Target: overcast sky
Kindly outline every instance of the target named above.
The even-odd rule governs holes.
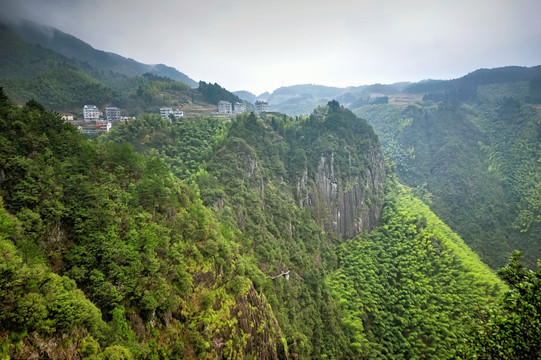
[[[477,69],[511,65],[532,66],[541,64],[541,0],[331,0],[327,1],[317,0],[208,0],[0,0],[2,12],[52,26],[80,38],[97,49],[109,51],[149,64],[160,63],[175,67],[197,81],[216,82],[229,90],[248,90],[257,94],[284,86],[309,83],[341,87],[428,79],[447,79],[459,77]]]

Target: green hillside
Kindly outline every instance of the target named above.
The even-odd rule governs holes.
[[[541,267],[531,272],[541,255],[541,67],[482,69],[455,80],[339,88],[313,85],[286,86],[266,94],[272,110],[306,115],[292,117],[277,112],[245,113],[232,117],[211,116],[219,100],[240,101],[240,97],[215,83],[195,82],[166,65],[148,65],[95,49],[76,38],[53,29],[25,22],[0,28],[0,314],[0,359],[449,359],[528,359],[541,357]],[[79,115],[83,105],[92,103],[101,108],[112,104],[133,118],[90,140],[60,118],[59,111]],[[158,112],[163,105],[182,109],[184,118],[162,119]]]
[[[466,341],[472,320],[478,315],[477,311],[493,301],[503,288],[501,282],[458,237],[419,200],[403,187],[397,184],[391,184],[384,209],[380,226],[372,233],[347,242],[338,248],[339,268],[328,277],[328,282],[343,314],[341,321],[354,341],[348,345],[362,358],[386,359],[405,359],[418,358],[439,359],[451,358],[456,346]]]
[[[376,170],[370,142],[378,142],[373,131],[361,120],[334,102],[307,117],[297,119],[268,114],[262,120],[252,115],[239,116],[228,125],[215,118],[199,118],[171,124],[156,117],[143,117],[116,129],[107,137],[119,143],[127,141],[138,151],[161,156],[178,177],[197,181],[204,205],[213,208],[221,222],[239,230],[241,251],[256,262],[268,279],[261,289],[270,304],[287,341],[290,354],[302,358],[371,358],[452,357],[454,347],[466,341],[471,321],[477,318],[477,309],[494,302],[505,286],[454,233],[423,205],[391,178],[386,186],[388,191],[380,222],[370,234],[344,242],[329,232],[322,232],[325,213],[303,201],[312,190],[309,185],[299,192],[300,182],[317,184],[322,151],[334,151],[336,178],[345,178],[368,169]],[[369,202],[376,204],[383,200],[377,190]],[[409,343],[410,335],[418,341]],[[345,181],[346,188],[355,184]]]
[[[0,357],[26,358],[43,354],[50,358],[220,358],[283,358],[286,350],[282,336],[271,309],[259,290],[266,279],[251,258],[241,255],[239,233],[218,222],[214,214],[202,205],[195,188],[182,183],[172,175],[160,158],[137,155],[128,145],[89,142],[72,127],[34,101],[19,109],[2,94],[0,98],[0,137],[1,167],[0,194],[3,204],[0,212],[1,242],[0,319]]]
[[[384,153],[396,163],[398,177],[400,181],[416,189],[416,193],[491,266],[495,268],[503,266],[513,250],[524,251],[524,260],[532,269],[541,254],[539,192],[541,169],[539,162],[541,151],[539,137],[541,133],[539,107],[534,104],[537,94],[537,77],[527,81],[509,81],[515,71],[523,71],[518,80],[538,69],[511,69],[506,73],[501,70],[494,73],[493,81],[508,79],[506,83],[487,84],[489,71],[481,71],[483,84],[477,82],[449,82],[448,87],[439,86],[438,91],[426,94],[422,102],[405,107],[388,104],[363,106],[355,110],[356,114],[367,119],[374,127],[381,140]],[[456,87],[457,83],[469,83],[469,88],[465,90]]]

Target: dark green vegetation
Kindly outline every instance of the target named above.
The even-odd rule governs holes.
[[[423,83],[410,87],[408,91],[427,91],[422,101],[408,106],[384,105],[367,105],[354,110],[356,114],[365,118],[373,125],[381,140],[384,153],[396,163],[398,177],[400,181],[414,188],[416,193],[494,269],[503,266],[513,250],[523,251],[525,264],[532,269],[541,254],[541,186],[541,167],[538,162],[541,157],[541,126],[539,108],[538,85],[541,74],[540,67],[530,68],[507,68],[478,71],[453,81]]]
[[[239,102],[243,101],[237,96],[231,93],[217,84],[208,84],[200,80],[198,90],[202,95],[204,100],[209,103],[216,104],[220,101],[227,101],[232,103]]]
[[[448,358],[452,354],[456,345],[462,343],[469,328],[468,321],[480,306],[484,306],[499,294],[502,286],[497,278],[460,239],[429,210],[427,206],[399,185],[394,184],[387,197],[380,226],[373,232],[346,243],[338,248],[339,268],[329,278],[329,285],[343,312],[342,322],[351,336],[355,341],[349,345],[364,357],[377,359]]]
[[[41,25],[28,21],[20,19],[12,23],[7,23],[3,25],[11,31],[15,33],[27,43],[39,45],[39,47],[52,50],[54,53],[59,54],[66,58],[79,63],[83,66],[91,67],[109,74],[114,73],[129,77],[141,76],[146,73],[151,73],[185,83],[192,87],[197,87],[197,82],[175,69],[162,64],[149,65],[140,63],[132,59],[129,59],[116,54],[95,49],[88,44],[73,36],[51,27]]]
[[[209,117],[173,123],[146,115],[112,132],[104,141],[90,142],[34,101],[19,110],[3,95],[0,109],[2,174],[1,189],[2,310],[0,314],[2,354],[23,357],[42,352],[51,357],[126,358],[247,358],[326,357],[331,358],[427,356],[462,342],[464,318],[474,313],[474,304],[490,303],[503,285],[430,212],[410,199],[389,179],[389,193],[380,223],[372,234],[343,243],[331,232],[322,232],[328,218],[318,201],[324,202],[326,194],[317,184],[330,174],[320,165],[322,152],[333,158],[333,179],[346,194],[364,183],[365,207],[379,213],[383,194],[372,174],[378,174],[377,139],[369,126],[333,102],[308,118],[294,119],[270,115],[263,120],[251,115],[240,116],[228,125]],[[399,335],[407,329],[426,345],[403,349],[404,341]],[[351,300],[351,293],[362,290],[365,296]],[[196,185],[179,179],[198,181],[202,202]],[[421,322],[416,314],[421,311],[427,316]],[[357,255],[366,260],[351,262]],[[135,153],[125,140],[142,154]]]
[[[307,117],[295,119],[268,114],[262,119],[249,115],[239,116],[226,126],[217,119],[201,118],[172,124],[155,117],[142,117],[126,126],[115,129],[109,137],[117,142],[128,141],[140,152],[161,155],[179,177],[197,180],[204,205],[214,208],[222,224],[240,231],[241,250],[247,258],[255,259],[260,269],[270,278],[289,271],[288,281],[282,275],[267,281],[261,289],[271,305],[287,341],[290,353],[305,358],[374,358],[451,357],[456,346],[465,343],[471,320],[476,318],[478,309],[492,304],[505,286],[464,244],[459,238],[420,202],[390,179],[387,185],[389,191],[379,225],[372,233],[343,243],[331,233],[320,231],[325,223],[324,215],[314,203],[305,202],[326,171],[319,166],[322,153],[334,152],[336,180],[343,178],[346,187],[353,186],[350,176],[370,168],[375,171],[378,165],[368,160],[372,143],[377,141],[371,128],[334,102]],[[206,164],[194,174],[195,166],[188,174],[181,171],[183,159],[193,159],[192,164]],[[381,201],[375,190],[371,203]]]

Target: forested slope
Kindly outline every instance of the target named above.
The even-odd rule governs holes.
[[[393,168],[387,187],[388,194],[383,207],[384,174],[376,136],[367,124],[334,102],[316,110],[310,117],[292,118],[272,113],[258,119],[255,115],[243,115],[226,124],[215,118],[198,118],[170,124],[155,117],[143,117],[112,132],[109,137],[117,142],[129,141],[139,152],[160,154],[178,176],[198,182],[203,203],[213,208],[222,222],[240,230],[241,250],[257,261],[259,268],[270,278],[262,289],[270,303],[287,340],[290,353],[301,358],[372,358],[453,357],[453,347],[464,343],[471,320],[476,318],[478,309],[494,302],[505,286],[455,234],[392,179]],[[383,216],[374,223],[366,222],[367,227],[357,234],[373,230],[370,234],[344,241],[332,231],[324,231],[327,217],[333,208],[323,206],[326,184],[330,184],[330,191],[362,194],[364,208],[356,214],[362,219],[362,211]],[[195,165],[189,172],[180,171],[182,162]],[[332,171],[321,164],[326,162],[334,157]],[[206,165],[196,170],[201,161]]]
[[[419,200],[403,187],[395,183],[390,185],[380,225],[374,232],[344,243],[337,250],[339,261],[338,269],[328,277],[329,285],[344,315],[341,320],[354,340],[350,345],[358,356],[377,359],[406,359],[417,358],[440,359],[452,358],[455,347],[467,340],[469,331],[481,309],[492,303],[505,287],[492,271],[444,224]]]
[[[215,216],[199,200],[197,190],[182,183],[172,175],[161,158],[137,155],[128,145],[89,142],[55,113],[45,111],[41,105],[32,101],[22,108],[15,106],[2,94],[0,98],[0,194],[4,205],[0,212],[1,226],[0,329],[1,357],[27,358],[38,354],[51,358],[209,358],[226,357],[285,358],[287,351],[272,311],[259,291],[266,280],[254,261],[240,255],[239,233],[218,222]]]
[[[495,268],[503,266],[513,250],[524,251],[524,260],[532,269],[541,254],[540,198],[541,168],[539,161],[541,154],[541,126],[539,109],[535,104],[539,87],[537,78],[527,81],[510,81],[506,83],[487,83],[490,71],[483,71],[483,85],[464,81],[460,83],[452,82],[450,89],[438,84],[439,92],[428,93],[422,102],[406,107],[390,105],[368,105],[356,109],[355,113],[365,118],[373,125],[381,140],[384,153],[396,163],[398,177],[400,181],[416,189],[416,193],[491,266]],[[465,89],[457,84],[470,84]],[[501,78],[501,71],[495,74]]]

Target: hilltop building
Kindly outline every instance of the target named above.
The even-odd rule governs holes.
[[[169,118],[169,115],[173,113],[173,111],[171,107],[163,107],[161,108],[160,109],[160,116],[163,118]]]
[[[268,112],[269,110],[269,105],[266,101],[258,100],[257,100],[255,104],[255,110],[258,114],[262,112]]]
[[[226,101],[220,101],[218,104],[218,113],[221,114],[232,114],[232,105],[230,102]]]
[[[106,115],[106,120],[109,121],[118,122],[120,119],[120,109],[117,107],[106,107],[105,111]]]
[[[99,112],[98,108],[94,105],[85,105],[83,108],[83,116],[85,121],[95,121],[99,120]]]
[[[183,111],[179,109],[175,109],[174,111],[171,107],[164,107],[160,108],[160,115],[163,119],[164,118],[170,119],[170,115],[172,115],[176,118],[179,118],[184,116]]]
[[[246,112],[246,105],[244,103],[236,102],[235,101],[234,108],[234,112],[237,113],[241,113]]]

